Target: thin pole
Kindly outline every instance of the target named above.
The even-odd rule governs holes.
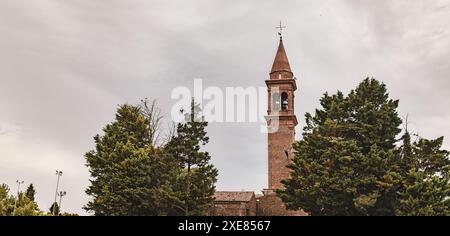
[[[15,213],[18,200],[20,191],[20,185],[24,183],[24,181],[22,181],[16,180],[16,183],[18,183],[17,194],[17,196],[15,200],[13,212],[12,216],[15,216]]]
[[[279,34],[281,40],[282,37],[282,30],[286,28],[286,26],[283,26],[280,20],[280,23],[278,27],[274,27],[278,29],[279,29],[278,36]]]
[[[60,197],[59,202],[59,212],[61,215],[61,211],[62,207],[61,208],[62,202],[62,197],[66,195],[66,191],[60,191],[59,194]]]
[[[56,170],[57,180],[55,195],[54,199],[52,215],[53,214],[55,217],[56,213],[57,199],[59,183],[60,177],[61,177],[63,172],[61,171]]]

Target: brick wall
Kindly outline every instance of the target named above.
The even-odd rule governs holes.
[[[257,215],[260,216],[308,216],[308,214],[303,211],[297,211],[287,210],[284,204],[280,198],[273,192],[272,192],[257,198]]]
[[[214,202],[213,206],[209,209],[208,215],[213,216],[255,216],[256,214],[256,198],[252,196],[252,199],[248,202],[226,201],[228,202]]]

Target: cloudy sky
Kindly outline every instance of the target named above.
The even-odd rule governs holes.
[[[180,86],[192,87],[194,78],[202,78],[205,86],[216,86],[222,88],[230,86],[261,87],[268,75],[278,42],[275,26],[281,21],[288,26],[283,37],[293,71],[299,79],[296,97],[296,112],[300,122],[297,131],[299,139],[304,120],[303,114],[317,107],[319,98],[324,92],[347,91],[367,76],[373,76],[387,84],[392,97],[400,100],[400,116],[409,115],[410,129],[426,137],[450,136],[450,7],[449,0],[430,0],[278,1],[209,1],[91,0],[87,1],[65,0],[1,0],[0,5],[0,183],[7,183],[15,190],[15,179],[34,183],[37,189],[37,200],[41,209],[47,209],[53,200],[56,181],[55,169],[62,170],[61,188],[69,192],[63,201],[63,210],[85,214],[81,207],[89,201],[84,191],[88,184],[89,174],[82,155],[93,147],[93,136],[101,132],[101,128],[113,119],[117,104],[134,103],[145,97],[157,100],[167,115],[175,101],[170,98],[171,89]],[[250,190],[259,191],[267,185],[267,157],[266,136],[259,132],[260,123],[211,123],[208,129],[211,141],[207,146],[219,171],[218,190]],[[450,142],[446,138],[445,146],[450,149]]]

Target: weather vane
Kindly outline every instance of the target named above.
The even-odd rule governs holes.
[[[275,27],[275,28],[279,29],[278,36],[279,34],[281,40],[282,37],[282,30],[286,28],[286,26],[283,26],[281,21],[280,20],[279,26]]]

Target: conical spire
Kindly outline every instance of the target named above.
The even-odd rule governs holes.
[[[280,37],[279,47],[278,48],[275,58],[270,74],[272,74],[276,72],[286,72],[290,74],[292,74],[292,73],[287,56],[283,43],[282,37]]]

